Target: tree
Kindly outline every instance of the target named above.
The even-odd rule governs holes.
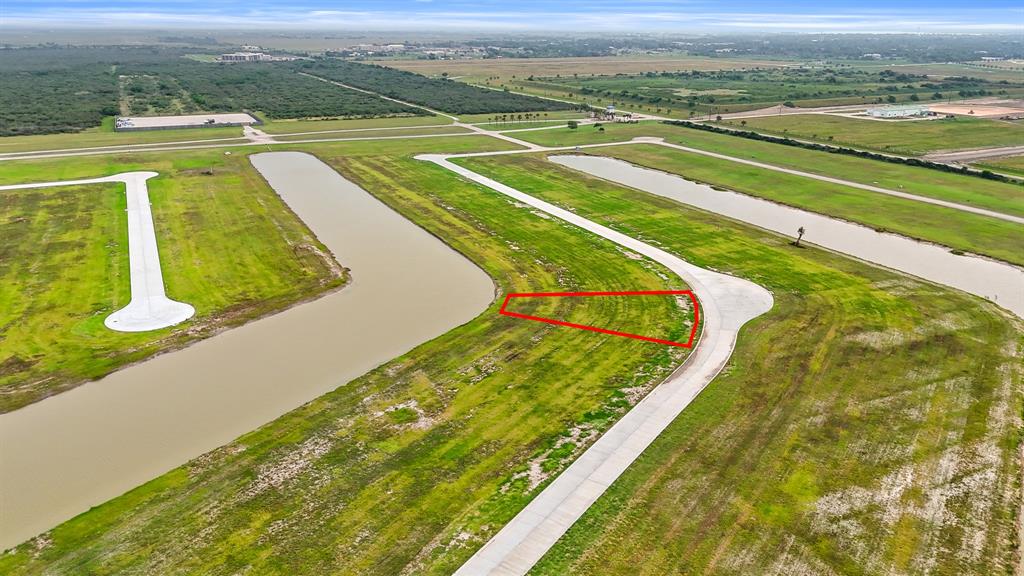
[[[567,124],[568,128],[574,130],[578,128],[578,122],[574,120],[570,120]]]
[[[805,233],[805,228],[802,226],[800,226],[797,231],[797,238],[794,244],[796,247],[800,247],[800,243]]]

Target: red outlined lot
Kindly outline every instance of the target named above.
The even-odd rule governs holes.
[[[608,292],[563,292],[541,293],[511,293],[507,295],[500,309],[499,314],[512,317],[579,329],[678,347],[692,348],[699,323],[699,304],[693,292],[688,290],[668,290],[666,291],[630,291]],[[688,340],[684,343],[591,326],[578,324],[547,318],[511,312],[506,309],[511,300],[515,298],[542,298],[575,297],[626,296],[665,296],[668,295],[685,295],[689,297],[693,305],[694,315],[693,323]]]

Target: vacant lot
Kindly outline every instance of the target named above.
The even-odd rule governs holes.
[[[500,316],[496,304],[480,317],[240,439],[62,525],[14,555],[0,557],[0,571],[119,571],[233,574],[250,566],[255,572],[397,574],[404,570],[448,574],[531,497],[580,450],[679,362],[685,350]],[[419,140],[402,149],[403,156],[385,156],[374,143],[318,145],[312,149],[351,178],[481,265],[505,291],[535,291],[681,288],[681,284],[651,262],[630,259],[606,241],[540,217],[497,194],[461,181],[440,167],[403,157],[424,148]],[[596,325],[613,325],[671,337],[688,334],[691,311],[680,309],[672,298],[608,299],[582,302],[564,299],[527,303],[536,314]],[[37,554],[37,542],[48,541]]]
[[[278,310],[342,284],[341,272],[322,246],[242,158],[207,151],[175,153],[174,157],[147,155],[7,163],[0,166],[0,179],[4,184],[98,176],[132,170],[156,170],[162,174],[148,183],[168,296],[195,305],[197,316],[180,326],[144,333],[118,333],[103,327],[104,317],[128,301],[127,234],[123,186],[113,185],[0,192],[0,226],[3,237],[0,274],[0,411],[9,411],[162,351],[185,345],[220,330]]]
[[[1024,138],[1024,126],[1006,122],[962,117],[921,121],[887,122],[818,114],[729,120],[722,123],[735,127],[741,126],[758,131],[817,141],[907,155],[919,155],[940,150],[952,150],[1019,145]]]
[[[948,246],[953,249],[985,255],[1020,265],[1024,264],[1024,228],[1020,224],[858,189],[736,163],[659,146],[639,145],[612,147],[587,151],[621,159],[640,165],[681,175],[690,180],[706,183],[851,221]]]
[[[858,189],[656,146],[631,145],[586,151],[609,155],[642,165],[681,175],[689,179],[714,185],[948,246],[955,249],[983,254],[1014,263],[1024,263],[1019,254],[1024,252],[1024,233],[1018,224]],[[899,189],[953,201],[969,203],[1013,214],[1024,214],[1024,193],[1018,185],[985,180],[980,178],[795,148],[667,125],[640,124],[634,125],[610,124],[603,133],[591,126],[517,133],[525,140],[552,146],[567,146],[627,140],[637,136],[663,136],[670,142],[791,168]]]
[[[1022,384],[1022,325],[986,302],[813,249],[794,249],[783,239],[661,198],[601,182],[536,158],[506,156],[459,161],[473,169],[624,232],[643,236],[694,263],[756,280],[773,291],[776,307],[742,333],[730,368],[710,385],[540,563],[534,574],[884,574],[893,573],[1001,574],[1014,564],[1020,465],[1016,452]]]
[[[395,138],[403,136],[418,136],[448,134],[474,134],[470,129],[457,126],[439,126],[433,127],[425,126],[423,127],[415,127],[392,129],[372,129],[353,131],[331,132],[303,135],[304,134],[279,136],[275,138],[280,141],[305,140],[309,139],[330,138]]]
[[[273,134],[283,134],[315,131],[338,130],[358,130],[378,128],[411,127],[418,126],[450,124],[451,120],[447,117],[430,115],[422,115],[420,116],[407,116],[365,119],[316,119],[300,120],[296,119],[274,120],[267,119],[266,123],[258,128],[262,131]]]
[[[74,133],[1,137],[0,142],[0,153],[7,153],[93,147],[115,146],[227,138],[237,138],[241,141],[242,127],[224,127],[128,132],[114,132],[112,128],[113,118],[108,116],[100,127],[90,128]]]

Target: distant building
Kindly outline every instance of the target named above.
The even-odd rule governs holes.
[[[867,112],[871,117],[880,118],[904,118],[921,117],[929,115],[929,107],[926,105],[903,105],[901,106],[888,106],[868,109]]]
[[[867,53],[862,55],[862,58],[867,59],[873,59],[877,60],[882,58],[882,55],[879,53]]]
[[[234,53],[223,54],[218,57],[218,61],[225,62],[256,62],[285,61],[294,60],[298,57],[290,56],[276,56],[260,52],[238,52]]]
[[[269,59],[269,55],[259,52],[237,52],[233,53],[223,54],[218,57],[218,60],[226,62],[255,62]]]

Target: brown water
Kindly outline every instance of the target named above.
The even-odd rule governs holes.
[[[845,254],[989,299],[1020,317],[1024,317],[1024,270],[1015,266],[979,257],[955,255],[946,248],[893,234],[877,232],[873,229],[734,192],[718,191],[708,186],[695,183],[675,175],[636,166],[617,159],[592,156],[561,155],[549,157],[552,162],[601,178],[671,199],[792,237],[801,225],[806,229],[805,241]]]
[[[251,156],[255,166],[344,266],[351,268],[352,282],[343,290],[151,360],[0,417],[0,548],[10,547],[263,424],[478,315],[494,298],[494,285],[481,269],[347,180],[313,156],[295,152],[275,152]]]

